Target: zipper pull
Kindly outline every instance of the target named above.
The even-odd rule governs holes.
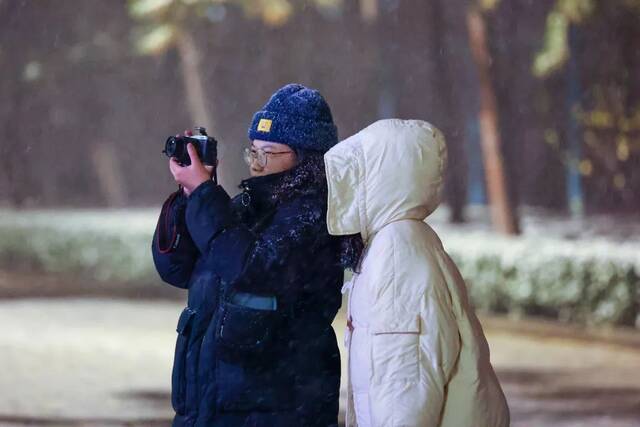
[[[248,187],[247,189],[246,187],[241,196],[241,200],[242,204],[244,207],[248,207],[250,205],[251,201],[251,197],[248,191]]]
[[[351,276],[353,277],[348,281],[344,283],[341,289],[341,293],[344,295],[345,293],[350,292],[353,287],[355,276]]]

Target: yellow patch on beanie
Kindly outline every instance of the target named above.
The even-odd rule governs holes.
[[[272,120],[266,119],[260,119],[257,129],[258,131],[267,133],[270,132],[272,124]]]

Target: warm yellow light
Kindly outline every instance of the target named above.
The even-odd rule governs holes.
[[[596,110],[591,112],[589,120],[591,125],[595,127],[606,128],[612,127],[613,123],[613,117],[611,113],[607,111],[600,110]]]
[[[557,132],[553,129],[546,129],[544,133],[544,140],[549,144],[554,146],[558,145],[559,142],[559,138]]]
[[[285,24],[293,13],[293,6],[286,0],[264,0],[263,3],[263,14],[262,12],[263,20],[269,25],[275,27]]]
[[[628,160],[630,152],[628,140],[625,136],[623,136],[618,139],[617,150],[617,156],[620,161],[624,161]]]
[[[591,161],[587,159],[583,160],[579,163],[579,170],[582,175],[588,176],[592,174],[593,170],[593,166]]]

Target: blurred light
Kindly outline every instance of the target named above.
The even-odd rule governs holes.
[[[377,0],[360,0],[360,12],[362,17],[365,22],[372,22],[376,20],[378,16],[378,4]]]
[[[264,9],[262,15],[264,20],[268,25],[276,27],[285,24],[293,12],[293,9],[288,0],[265,0]]]
[[[224,21],[225,17],[226,17],[227,11],[225,6],[221,4],[215,4],[208,7],[206,11],[206,16],[210,22],[217,23]]]
[[[130,3],[129,9],[131,14],[135,17],[140,18],[160,13],[166,8],[172,4],[173,0],[135,0]]]
[[[554,146],[557,146],[559,142],[559,138],[557,132],[553,129],[546,129],[544,133],[544,138],[547,143]]]
[[[495,8],[498,4],[500,0],[480,0],[479,2],[482,10],[489,11],[495,9]]]
[[[585,176],[589,176],[592,174],[593,170],[593,166],[591,161],[587,159],[580,161],[579,166],[579,170],[581,174]]]
[[[569,51],[567,38],[568,26],[568,20],[560,12],[550,12],[547,18],[544,47],[537,55],[534,61],[533,70],[534,74],[538,77],[543,77],[551,73],[563,65],[569,55]]]
[[[626,136],[622,136],[618,139],[617,152],[617,156],[620,161],[624,161],[628,160],[630,152],[629,147],[628,138],[627,140]]]
[[[23,71],[23,79],[30,82],[38,80],[42,74],[42,67],[40,63],[36,61],[32,61],[27,63]]]
[[[614,122],[612,114],[610,112],[601,110],[595,110],[590,114],[589,119],[589,124],[595,127],[605,128],[612,127]]]
[[[580,23],[593,12],[595,4],[593,0],[559,0],[556,6],[556,8],[572,22],[575,23]]]
[[[162,52],[175,40],[176,34],[175,28],[171,25],[165,24],[156,27],[139,38],[136,44],[138,51],[144,54],[158,54]]]
[[[562,67],[571,54],[568,45],[568,33],[570,25],[581,22],[592,14],[595,6],[593,0],[557,0],[553,9],[548,15],[546,25],[544,47],[538,53],[535,58],[533,66],[533,73],[538,77],[545,77]]]

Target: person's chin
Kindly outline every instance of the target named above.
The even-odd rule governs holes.
[[[261,176],[265,174],[265,171],[263,170],[258,170],[251,168],[250,171],[250,176],[254,177],[257,176]]]

